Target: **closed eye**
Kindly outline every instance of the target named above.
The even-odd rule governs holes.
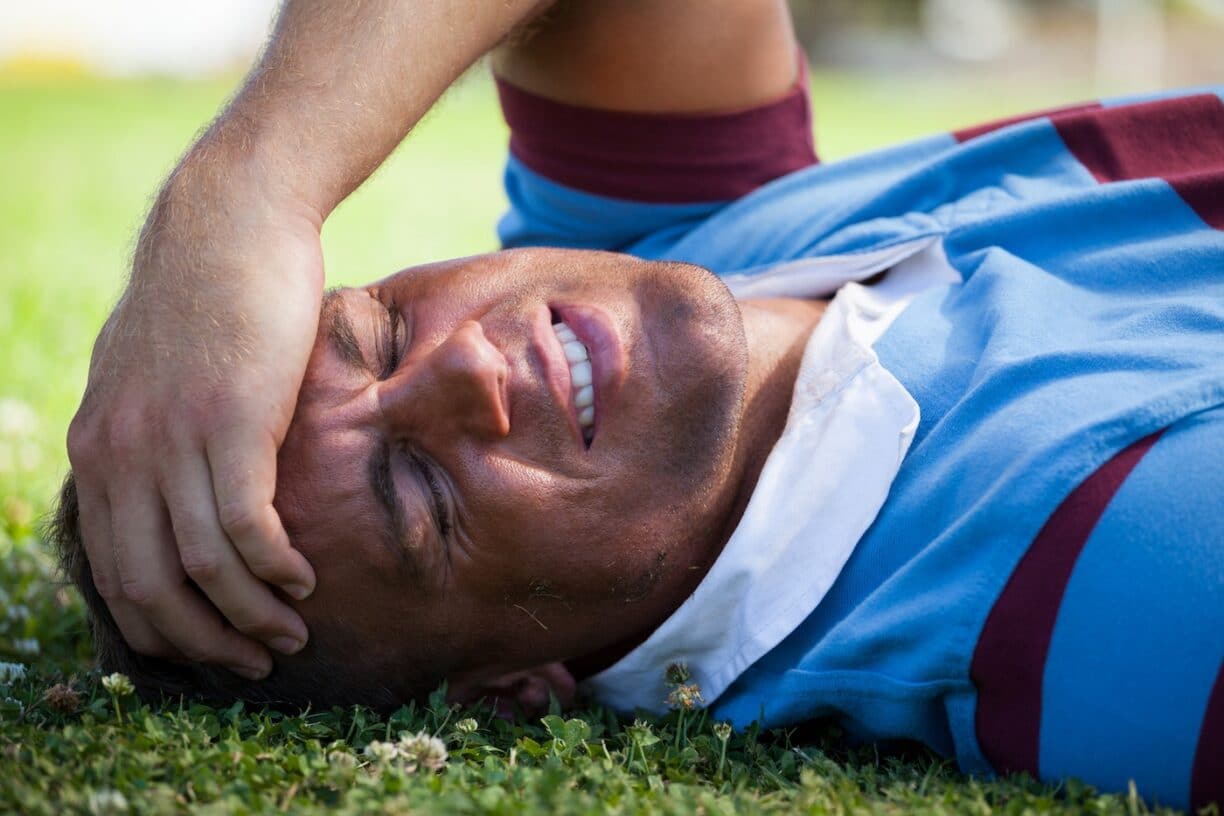
[[[424,483],[429,489],[433,507],[433,516],[441,538],[449,550],[449,539],[453,526],[449,504],[446,499],[442,486],[434,465],[421,454],[410,451],[409,456],[414,466],[418,471]]]
[[[385,324],[384,337],[381,347],[381,354],[383,362],[380,378],[384,380],[390,377],[399,366],[401,355],[400,335],[402,330],[402,315],[393,299],[387,306],[387,319]]]

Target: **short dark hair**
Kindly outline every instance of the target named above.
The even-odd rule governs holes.
[[[43,537],[56,548],[63,577],[74,585],[84,598],[99,670],[106,672],[121,672],[130,678],[143,699],[153,701],[164,695],[174,697],[185,696],[223,705],[238,700],[290,709],[308,705],[321,706],[361,704],[386,711],[406,702],[356,667],[354,661],[345,658],[345,645],[355,642],[345,634],[340,623],[312,625],[311,639],[302,651],[291,657],[277,657],[274,670],[264,681],[250,681],[222,668],[200,664],[182,664],[161,658],[140,655],[130,648],[96,587],[81,534],[78,497],[74,476],[69,472],[60,491],[58,502],[44,524]],[[413,697],[430,692],[436,683],[436,679],[421,677]],[[401,679],[406,672],[396,672]]]

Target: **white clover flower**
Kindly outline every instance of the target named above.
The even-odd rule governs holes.
[[[466,718],[459,721],[455,725],[455,730],[462,734],[468,734],[473,733],[478,730],[479,725],[476,719],[472,718]]]
[[[102,686],[111,694],[118,697],[130,695],[135,691],[132,681],[124,674],[116,672],[102,678]]]
[[[10,683],[22,679],[25,675],[27,670],[24,664],[0,661],[0,683]]]
[[[121,792],[109,789],[90,792],[88,799],[88,811],[95,816],[109,816],[113,814],[122,814],[128,812],[129,806],[125,796]]]
[[[719,740],[725,742],[730,736],[732,732],[732,727],[730,723],[724,722],[714,723],[712,728],[715,735]]]
[[[397,745],[398,751],[405,764],[405,769],[411,772],[420,767],[435,772],[445,767],[449,756],[444,742],[438,738],[421,731],[414,735],[402,735]]]
[[[329,753],[327,756],[328,763],[340,769],[354,769],[358,763],[357,759],[351,752],[335,750]]]
[[[37,432],[39,424],[38,414],[29,404],[16,398],[5,397],[0,399],[0,436],[18,438],[31,436]]]
[[[363,753],[367,758],[380,764],[384,764],[388,763],[396,758],[398,754],[396,746],[391,743],[377,740],[368,744],[364,749]]]

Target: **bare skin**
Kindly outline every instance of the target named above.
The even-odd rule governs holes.
[[[309,596],[317,581],[310,563],[291,543],[273,504],[277,451],[285,437],[314,340],[323,276],[319,230],[332,209],[366,179],[461,72],[526,22],[539,20],[532,36],[513,38],[498,53],[498,70],[530,90],[591,106],[680,111],[744,107],[776,97],[794,80],[794,44],[783,0],[630,0],[615,4],[562,3],[547,17],[548,0],[326,3],[321,0],[287,0],[266,50],[229,106],[185,156],[158,196],[138,245],[129,287],[97,339],[85,396],[69,431],[68,447],[80,494],[82,529],[96,584],[129,643],[137,652],[223,665],[246,677],[262,677],[272,665],[269,647],[292,654],[309,635],[289,600]]]

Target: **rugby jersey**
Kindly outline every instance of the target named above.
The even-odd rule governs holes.
[[[770,726],[832,716],[858,739],[919,739],[977,773],[1025,770],[1047,780],[1073,775],[1115,791],[1134,779],[1143,795],[1181,807],[1224,798],[1224,316],[1224,100],[1215,88],[1094,103],[934,136],[835,163],[817,164],[804,87],[755,110],[696,116],[656,116],[594,111],[540,99],[503,83],[499,88],[512,135],[505,180],[511,208],[498,227],[503,244],[587,247],[695,263],[737,280],[806,258],[876,252],[925,238],[937,239],[960,281],[919,294],[872,348],[918,404],[922,418],[878,515],[809,617],[711,701],[715,717]]]

